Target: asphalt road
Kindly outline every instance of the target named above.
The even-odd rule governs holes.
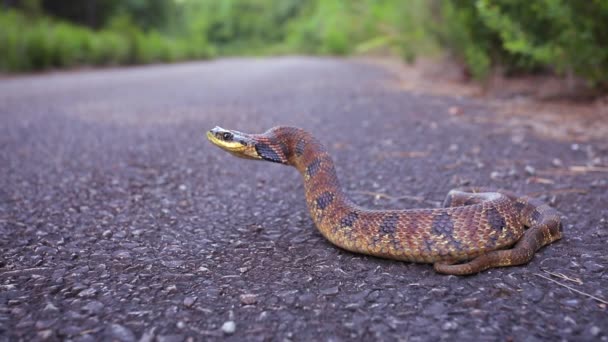
[[[539,138],[525,127],[506,128],[500,123],[475,123],[492,116],[490,109],[471,99],[416,95],[399,90],[391,73],[375,66],[345,60],[289,57],[272,59],[232,59],[198,63],[1,78],[0,84],[0,340],[149,341],[216,340],[290,341],[405,340],[409,341],[444,340],[608,340],[608,256],[608,191],[607,173],[600,168],[561,172],[571,166],[608,165],[608,141],[577,143]],[[475,276],[459,277],[436,274],[430,265],[405,263],[352,254],[330,245],[315,229],[306,209],[301,181],[296,171],[280,165],[236,159],[207,143],[204,132],[217,125],[247,132],[261,132],[275,125],[296,125],[311,131],[330,147],[344,186],[357,203],[372,208],[410,208],[436,205],[452,187],[466,184],[509,188],[522,193],[538,193],[564,215],[565,239],[542,249],[528,266],[490,270]],[[463,114],[450,116],[450,107],[457,107]]]

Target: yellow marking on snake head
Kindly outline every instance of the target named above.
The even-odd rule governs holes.
[[[254,140],[246,134],[237,131],[224,129],[218,126],[217,126],[206,133],[207,137],[210,142],[216,146],[238,157],[246,159],[255,159],[259,160],[263,158],[261,157],[256,150]]]

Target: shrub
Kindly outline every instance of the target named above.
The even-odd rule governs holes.
[[[125,17],[118,17],[112,21],[108,28],[98,31],[71,24],[42,17],[27,17],[15,10],[0,12],[0,51],[0,70],[9,71],[41,70],[56,67],[62,68],[80,65],[104,65],[165,62],[196,58],[208,58],[214,53],[204,37],[189,36],[185,38],[173,39],[154,31],[145,33],[135,26]]]
[[[600,0],[580,1],[554,0],[543,0],[533,1],[521,0],[503,1],[481,0],[471,1],[445,0],[440,3],[444,26],[439,30],[439,37],[455,54],[463,59],[476,77],[484,77],[492,65],[502,65],[512,72],[527,72],[542,69],[550,69],[559,74],[576,73],[596,85],[606,84],[608,80],[608,48],[608,2]]]

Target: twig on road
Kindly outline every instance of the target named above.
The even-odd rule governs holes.
[[[582,280],[579,278],[573,278],[566,275],[562,273],[558,273],[549,271],[543,269],[543,273],[544,272],[555,277],[556,277],[573,282],[579,285],[583,285],[584,284]]]
[[[547,195],[552,194],[550,195],[569,193],[575,193],[586,194],[590,191],[586,189],[576,188],[570,188],[566,189],[558,189],[546,191],[534,192],[526,194],[526,195],[530,196],[535,197],[542,195]]]
[[[570,166],[566,168],[555,168],[536,171],[540,175],[553,175],[572,176],[589,173],[590,172],[608,172],[608,167],[604,166],[595,166],[573,165],[575,166]]]
[[[583,292],[565,284],[559,282],[543,275],[538,273],[534,273],[535,275],[555,283],[581,295],[591,298],[601,303],[608,305],[608,301],[593,295]]]
[[[4,273],[0,273],[0,276],[4,277],[19,276],[28,276],[36,274],[45,273],[45,271],[47,271],[51,269],[47,267],[35,267],[33,268],[21,269],[3,272]]]

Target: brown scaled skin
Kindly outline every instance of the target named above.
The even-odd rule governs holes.
[[[433,263],[436,272],[459,275],[474,274],[489,268],[524,264],[530,261],[538,249],[561,238],[562,232],[559,214],[554,209],[532,198],[518,196],[508,191],[479,188],[456,189],[449,192],[443,208],[399,210],[369,210],[356,205],[342,191],[332,160],[324,146],[308,132],[295,127],[275,127],[262,134],[249,134],[217,127],[207,133],[208,139],[215,145],[241,158],[264,160],[294,166],[303,176],[306,200],[312,219],[321,233],[333,244],[349,251],[404,261]]]

